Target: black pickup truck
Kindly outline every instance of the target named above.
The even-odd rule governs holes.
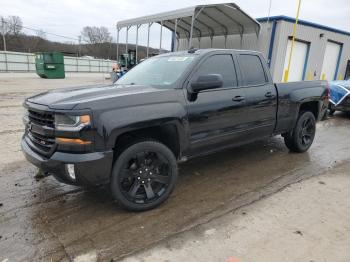
[[[240,145],[282,134],[286,145],[291,151],[304,152],[311,146],[315,135],[316,123],[324,114],[328,106],[329,90],[326,82],[320,81],[273,84],[268,67],[260,53],[251,51],[210,49],[169,53],[150,58],[135,67],[113,85],[89,86],[54,90],[31,97],[25,100],[26,113],[24,117],[25,129],[21,144],[27,160],[40,168],[47,174],[52,174],[61,182],[85,186],[109,184],[114,198],[125,208],[138,211],[150,209],[162,203],[173,190],[178,176],[177,164],[191,158],[211,153],[226,148]]]

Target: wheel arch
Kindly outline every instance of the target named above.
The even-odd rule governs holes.
[[[126,130],[121,131],[115,138],[113,145],[114,155],[115,160],[121,152],[127,147],[131,144],[144,139],[153,139],[158,141],[162,143],[168,147],[174,154],[177,159],[181,158],[185,140],[184,137],[185,136],[184,131],[181,125],[176,121],[170,121],[162,123],[156,123],[144,125]]]
[[[301,112],[305,111],[309,111],[312,112],[315,117],[316,121],[318,119],[320,111],[320,102],[318,101],[308,101],[300,104],[298,112],[298,116]]]

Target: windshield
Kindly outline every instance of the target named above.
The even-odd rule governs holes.
[[[188,54],[188,56],[174,56],[158,57],[150,58],[141,63],[135,67],[126,74],[115,83],[118,85],[145,85],[157,87],[163,87],[165,88],[175,83],[180,76],[185,70],[195,57]]]

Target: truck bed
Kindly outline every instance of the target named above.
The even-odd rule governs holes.
[[[284,83],[274,83],[278,94],[278,108],[276,116],[277,121],[276,128],[276,133],[282,133],[285,131],[290,130],[290,128],[295,122],[298,116],[299,108],[300,104],[310,101],[316,97],[322,97],[325,99],[320,102],[315,101],[315,112],[317,112],[318,120],[322,117],[327,109],[328,105],[329,86],[327,81],[318,80],[314,81],[300,81]]]

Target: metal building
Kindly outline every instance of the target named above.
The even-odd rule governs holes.
[[[202,5],[162,13],[154,15],[117,22],[118,37],[121,29],[126,28],[127,32],[133,26],[139,28],[141,24],[148,24],[148,39],[149,37],[149,28],[153,23],[157,23],[173,32],[172,51],[185,50],[190,47],[203,48],[225,48],[257,50],[263,53],[270,66],[272,75],[275,82],[281,82],[288,63],[293,27],[295,19],[285,16],[275,16],[267,18],[260,18],[255,20],[233,3],[223,3],[225,4]],[[350,33],[340,30],[302,20],[299,20],[289,76],[289,81],[325,79],[330,80],[350,78]],[[162,31],[161,29],[159,51],[162,47]],[[138,40],[136,35],[136,45]]]
[[[199,5],[171,11],[117,22],[117,57],[119,54],[119,38],[120,32],[124,27],[126,30],[126,40],[125,38],[126,51],[129,43],[128,33],[131,27],[136,27],[136,56],[137,58],[138,35],[138,31],[141,25],[148,24],[147,45],[147,57],[148,57],[150,30],[151,24],[158,23],[161,27],[160,34],[159,53],[162,49],[162,32],[163,26],[173,32],[173,49],[177,50],[184,49],[194,46],[196,41],[199,47],[201,47],[201,39],[208,39],[210,47],[214,47],[214,42],[217,37],[223,37],[223,46],[225,49],[229,36],[237,36],[242,42],[244,35],[249,34],[255,35],[255,40],[258,38],[260,30],[260,24],[253,18],[243,11],[240,7],[233,3],[226,3],[222,4]]]
[[[325,79],[328,80],[342,79],[350,77],[350,32],[340,30],[302,20],[298,20],[298,24],[296,38],[291,65],[291,70],[289,74],[289,81]],[[292,30],[295,19],[284,16],[275,16],[273,17],[256,19],[261,23],[262,27],[261,34],[264,36],[259,38],[258,42],[264,41],[269,44],[264,46],[261,42],[258,48],[264,47],[264,49],[259,49],[264,53],[270,64],[273,75],[274,81],[281,81],[288,62],[287,60],[290,50]]]
[[[322,79],[331,80],[350,78],[350,32],[340,30],[317,24],[302,20],[299,20],[297,29],[296,40],[294,47],[289,76],[289,81],[310,80]],[[296,19],[285,16],[276,16],[268,18],[257,18],[261,26],[260,34],[258,38],[253,34],[244,35],[242,40],[236,36],[229,36],[227,39],[226,48],[257,50],[263,53],[270,66],[274,81],[277,82],[282,82],[284,72],[287,67],[291,43],[293,28]],[[213,46],[217,48],[225,48],[223,37],[215,37]],[[200,48],[210,48],[210,39],[201,39]],[[179,46],[180,51],[187,48],[186,43],[182,42]],[[199,48],[199,43],[194,40],[193,45]]]

